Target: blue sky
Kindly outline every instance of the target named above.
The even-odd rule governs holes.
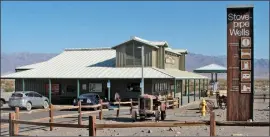
[[[225,2],[166,2],[108,2],[67,2],[2,2],[1,17],[1,50],[6,53],[17,52],[54,53],[60,53],[66,48],[77,48],[110,47],[127,40],[132,36],[137,36],[151,40],[166,40],[170,44],[172,48],[180,48],[187,49],[191,52],[207,55],[227,55],[226,40],[226,6],[229,4],[254,4],[254,8],[255,54],[255,58],[269,58],[269,2],[243,2]]]

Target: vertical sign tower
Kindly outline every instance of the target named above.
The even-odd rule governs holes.
[[[253,87],[253,81],[254,77],[253,68],[253,51],[254,47],[253,30],[253,6],[228,6],[227,9],[227,121],[245,121],[253,118],[253,96],[254,92]]]

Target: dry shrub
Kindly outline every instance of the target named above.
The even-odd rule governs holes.
[[[15,83],[14,85],[15,81],[13,80],[5,79],[1,79],[1,90],[2,88],[4,92],[13,92],[15,88]]]

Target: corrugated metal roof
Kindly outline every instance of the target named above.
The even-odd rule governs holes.
[[[165,52],[166,51],[179,55],[183,55],[179,52],[177,52],[170,48],[165,48]]]
[[[82,79],[92,79],[90,78],[99,79],[121,79],[134,79],[138,78],[139,79],[142,77],[141,72],[141,68],[137,67],[138,68],[124,68],[104,67],[69,67],[57,68],[51,67],[47,67],[45,68],[38,68],[15,73],[4,76],[1,78],[53,78],[51,79],[56,78],[75,79],[79,78]],[[153,68],[144,68],[144,78],[173,78],[173,77],[157,70]]]
[[[122,44],[119,44],[111,48],[115,48],[123,44],[133,40],[140,42],[153,47],[156,48],[160,48],[157,46],[162,46],[166,45],[169,46],[167,42],[165,41],[151,41],[147,40],[134,36],[135,37],[131,37],[131,39],[121,43]]]
[[[169,44],[165,41],[152,41],[146,40],[135,36],[131,39],[138,41],[150,44],[151,45],[158,46],[162,46],[166,44],[168,45]]]
[[[16,67],[16,69],[32,69],[42,65],[45,64],[46,61],[42,62],[32,64],[19,67]]]
[[[175,52],[182,53],[183,54],[187,54],[188,52],[188,50],[186,49],[171,49]]]
[[[103,48],[73,48],[65,49],[65,51],[58,55],[54,57],[47,61],[42,62],[28,65],[15,68],[18,69],[31,69],[41,67],[44,65],[48,65],[50,64],[54,66],[56,65],[56,66],[60,65],[61,66],[69,65],[74,66],[78,65],[91,66],[107,66],[111,67],[114,66],[115,62],[116,52],[115,50],[107,47]]]
[[[177,79],[208,79],[208,77],[197,74],[191,72],[178,70],[176,69],[158,69],[156,70],[162,71],[162,72],[174,77]]]
[[[57,78],[76,79],[80,78],[85,79],[83,78],[92,79],[90,78],[99,79],[97,78],[104,79],[112,79],[117,78],[128,79],[141,78],[141,67],[125,68],[115,68],[115,62],[116,50],[109,48],[97,48],[95,49],[68,49],[58,55],[47,61],[43,62],[39,64],[33,64],[32,69],[11,74],[0,77],[3,78],[12,78],[10,79],[19,78]],[[166,70],[154,68],[146,67],[144,69],[144,78],[166,78],[189,79],[194,79],[196,78],[201,79],[206,77],[200,75],[185,71],[181,71],[176,69]]]
[[[194,72],[201,73],[226,73],[227,72],[227,68],[224,67],[216,64],[212,64],[205,66],[195,69]]]

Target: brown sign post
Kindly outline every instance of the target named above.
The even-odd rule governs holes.
[[[246,121],[253,118],[253,96],[254,92],[253,83],[254,76],[253,67],[254,67],[253,60],[254,39],[253,38],[253,6],[228,6],[227,9],[227,92],[228,90],[227,97],[227,121]]]

